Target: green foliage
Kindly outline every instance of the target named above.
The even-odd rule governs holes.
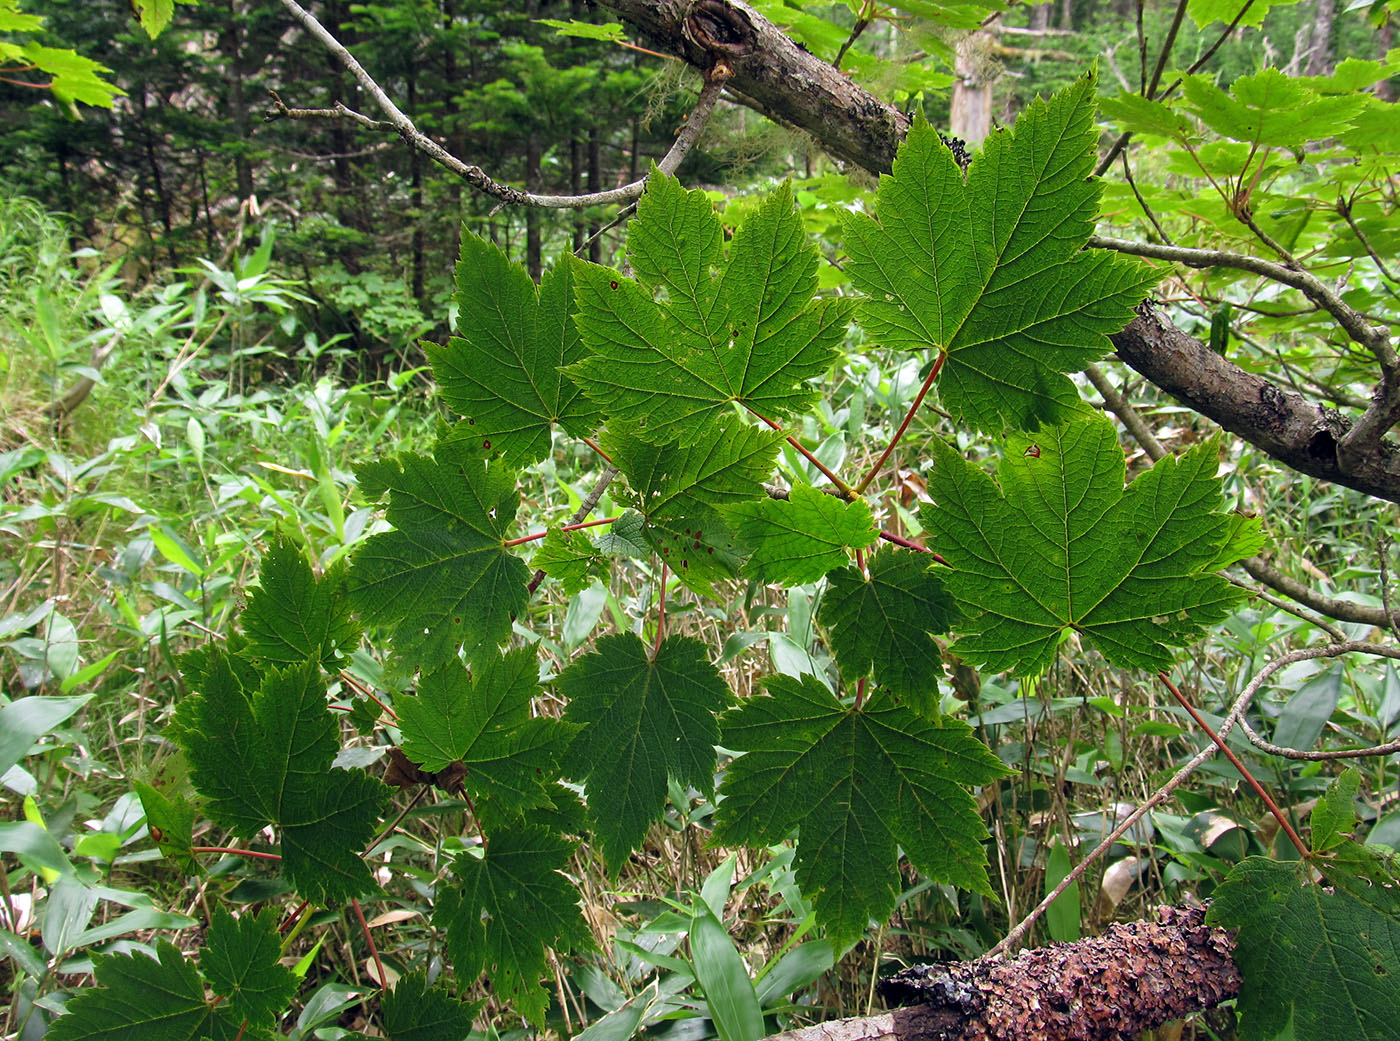
[[[216,907],[199,965],[215,994],[225,999],[232,1013],[243,1018],[254,1031],[271,1030],[299,986],[299,980],[292,971],[279,963],[283,947],[277,926],[278,915],[275,908],[267,908],[255,916],[250,913],[236,919],[225,909]]]
[[[890,348],[942,351],[946,358],[940,377],[940,396],[957,424],[995,432],[1005,427],[1031,431],[1082,408],[1077,390],[1063,373],[1078,371],[1110,350],[1107,334],[1122,329],[1157,276],[1132,259],[1082,248],[1093,230],[1100,187],[1090,176],[1093,166],[1095,79],[1088,76],[1047,102],[1037,99],[1010,130],[996,130],[965,174],[931,126],[915,127],[901,148],[892,175],[881,178],[875,218],[853,213],[844,227],[849,276],[865,295],[857,315],[864,330]]]
[[[866,575],[851,566],[829,573],[830,586],[818,617],[830,631],[832,646],[845,681],[852,682],[873,672],[876,682],[908,700],[921,714],[937,716],[937,678],[943,673],[940,652],[930,634],[948,632],[958,614],[940,579],[928,571],[929,561],[906,551],[885,549],[869,557]]]
[[[1170,667],[1171,649],[1195,639],[1209,624],[1227,616],[1243,594],[1209,569],[1221,567],[1220,552],[1235,528],[1221,507],[1215,445],[1208,442],[1177,458],[1163,460],[1124,489],[1124,460],[1111,424],[1104,418],[1085,419],[1043,429],[1034,438],[1011,436],[995,481],[948,446],[935,443],[937,466],[929,488],[936,504],[925,505],[920,515],[949,565],[938,574],[970,618],[955,646],[957,654],[991,669],[1031,676],[1047,669],[1062,639],[1071,631],[1081,634],[1114,663],[1153,671]]]
[[[531,561],[533,566],[544,571],[551,578],[559,582],[568,595],[574,595],[586,588],[593,581],[606,575],[604,560],[599,549],[580,531],[564,532],[550,529]]]
[[[900,888],[898,849],[925,877],[991,896],[981,845],[987,834],[968,787],[987,784],[1007,771],[963,722],[947,719],[936,723],[900,705],[880,690],[860,705],[846,706],[814,679],[777,676],[766,681],[766,696],[752,698],[723,716],[721,744],[746,753],[732,764],[721,791],[716,830],[716,841],[771,845],[797,829],[797,879],[815,901],[818,919],[838,946],[849,945],[863,934],[871,918],[882,920],[893,910]]]
[[[193,961],[186,959],[172,943],[159,941],[157,959],[140,954],[99,956],[94,959],[94,973],[99,987],[86,989],[68,1002],[68,1013],[55,1022],[46,1036],[56,1041],[117,1041],[138,1036],[156,1041],[193,1041],[197,1039],[265,1041],[273,1036],[270,1031],[244,1024],[234,1003],[212,1002],[206,998],[205,985]]]
[[[1243,860],[1217,890],[1208,917],[1212,923],[1237,930],[1236,961],[1244,978],[1239,997],[1243,1041],[1266,1041],[1290,1027],[1296,1041],[1315,1041],[1343,1037],[1372,1041],[1392,1037],[1400,1006],[1400,867],[1394,855],[1359,844],[1343,835],[1354,823],[1353,803],[1359,778],[1353,770],[1337,779],[1313,812],[1313,858],[1289,863],[1256,856]],[[1325,885],[1312,878],[1314,869],[1323,872]]]
[[[742,572],[757,581],[796,584],[814,581],[848,561],[849,551],[867,549],[877,538],[869,506],[863,499],[848,503],[810,487],[799,485],[790,490],[787,498],[740,502],[722,511],[740,544],[750,551]]]
[[[579,265],[577,325],[589,354],[567,372],[610,417],[625,424],[632,437],[662,444],[678,440],[683,447],[720,439],[715,428],[734,402],[773,421],[803,413],[814,401],[815,391],[807,382],[823,373],[832,362],[849,313],[843,300],[812,301],[816,285],[817,252],[805,237],[789,186],[780,187],[737,229],[725,259],[722,226],[704,192],[684,190],[676,179],[655,170],[629,229],[628,254],[636,279],[597,265]]]
[[[635,506],[645,519],[641,536],[689,587],[708,594],[713,592],[713,583],[736,574],[738,563],[736,548],[720,509],[762,496],[762,481],[771,473],[781,433],[742,424],[732,415],[716,421],[710,438],[687,445],[675,442],[660,445],[627,433],[610,431],[603,445],[636,494]]]
[[[390,1041],[461,1041],[470,1034],[479,1003],[460,1001],[440,985],[429,986],[426,972],[418,971],[404,976],[384,998],[384,1029]]]
[[[510,631],[510,616],[526,608],[528,571],[522,561],[505,549],[504,540],[519,503],[512,472],[497,464],[485,464],[458,442],[440,443],[433,457],[412,454],[362,467],[358,474],[364,494],[377,499],[389,495],[388,518],[396,530],[372,536],[356,556],[350,574],[350,599],[367,622],[395,626],[394,651],[406,662],[430,669],[454,660],[458,646],[465,644],[472,653],[485,653],[505,641]]]
[[[468,419],[460,437],[502,457],[508,465],[518,466],[540,460],[550,452],[550,430],[557,423],[576,436],[592,434],[599,414],[561,369],[578,361],[583,353],[571,317],[574,296],[573,267],[566,262],[547,273],[537,288],[523,269],[510,263],[498,247],[465,233],[455,277],[459,333],[446,346],[425,346],[446,402]]]
[[[287,878],[303,895],[321,902],[347,900],[375,889],[375,884],[360,854],[372,836],[388,794],[383,784],[358,770],[332,771],[331,765],[338,748],[337,726],[327,705],[325,685],[314,663],[268,671],[256,691],[245,689],[227,655],[213,652],[199,692],[181,701],[175,719],[176,731],[188,757],[193,784],[206,799],[209,812],[241,838],[251,838],[269,823],[280,829],[282,868]]]
[[[578,892],[561,872],[573,852],[573,844],[543,827],[519,825],[494,831],[483,853],[462,852],[453,860],[453,884],[440,888],[433,916],[447,927],[447,947],[459,976],[469,979],[485,969],[495,991],[535,1025],[543,1022],[548,996],[539,979],[546,969],[549,948],[562,954],[589,949],[593,940],[577,904]]]
[[[29,41],[22,44],[0,38],[0,76],[9,82],[47,89],[76,116],[76,103],[111,109],[115,99],[126,94],[104,77],[111,69],[69,48],[46,46],[36,41]],[[44,29],[45,17],[22,12],[19,0],[0,0],[0,33],[33,33]],[[170,7],[174,0],[133,0],[133,7],[139,9],[143,26],[153,38],[170,18],[167,11],[163,21],[157,9]],[[13,79],[16,74],[32,75],[33,71],[50,76],[49,83],[38,83]]]
[[[1223,620],[1240,641],[1276,639],[1215,571],[1260,548],[1259,525],[1224,510],[1213,440],[1141,472],[1130,486],[1113,427],[1084,407],[1069,374],[1102,355],[1154,278],[1140,263],[1084,247],[1099,213],[1092,78],[1086,78],[995,134],[965,173],[929,127],[912,132],[867,217],[843,183],[845,271],[855,292],[819,297],[819,261],[787,185],[718,216],[709,198],[654,170],[626,240],[631,274],[566,257],[534,285],[527,269],[475,234],[463,235],[453,294],[457,336],[427,349],[445,402],[464,418],[428,451],[377,450],[389,420],[356,431],[377,455],[358,470],[363,501],[346,506],[333,447],[346,427],[324,384],[307,393],[301,428],[282,409],[237,395],[231,362],[226,405],[271,431],[247,460],[208,465],[222,415],[209,389],[170,377],[187,470],[205,475],[208,498],[273,511],[277,518],[242,538],[149,516],[141,535],[183,623],[226,623],[233,599],[222,569],[248,544],[268,547],[238,632],[181,660],[186,686],[171,732],[183,748],[200,808],[181,784],[178,758],[137,788],[156,841],[184,870],[197,869],[196,810],[248,841],[276,827],[283,875],[301,898],[331,906],[386,887],[406,925],[364,962],[399,976],[374,1027],[392,1039],[462,1038],[478,1007],[455,997],[485,974],[503,1013],[560,1033],[548,1005],[556,987],[586,995],[592,1041],[681,1017],[706,1017],[725,1041],[751,1041],[788,994],[810,984],[871,927],[902,910],[901,942],[978,950],[996,925],[985,829],[976,796],[1024,760],[1024,783],[995,793],[1007,812],[1103,783],[1101,763],[1124,769],[1126,736],[1180,734],[1123,695],[1029,697],[1030,685],[987,675],[974,733],[939,690],[945,632],[967,661],[1024,678],[1045,674],[1073,633],[1123,669],[1168,669],[1178,649]],[[295,987],[272,912],[236,919],[218,912],[199,961],[98,956],[98,986],[71,999],[57,1037],[310,1035],[356,998],[331,982],[310,994],[297,1024],[278,1022]],[[1333,891],[1271,861],[1245,861],[1219,894],[1251,945],[1340,927],[1392,938],[1391,869],[1348,839],[1352,789],[1338,789],[1313,813],[1315,858]],[[1225,124],[1245,135],[1231,161],[1291,138],[1264,109],[1292,98],[1313,128],[1329,118],[1383,139],[1373,104],[1341,97],[1372,73],[1349,66],[1330,82],[1283,86],[1261,74],[1218,89],[1192,79],[1181,103],[1121,101],[1120,110],[1180,141]],[[422,106],[442,141],[517,122],[536,144],[551,120],[573,120],[583,69],[557,69],[542,46],[510,42],[506,75],[443,112]],[[259,315],[308,301],[270,274],[271,233],[250,256],[209,273],[242,365],[260,350]],[[631,506],[596,537],[558,530],[590,477],[560,431],[614,464],[629,486],[588,501]],[[378,4],[356,13],[405,43],[393,73],[411,83],[446,62],[424,30],[437,8]],[[930,431],[907,386],[923,361],[955,428],[998,434],[996,478]],[[0,834],[25,871],[57,873],[59,893],[74,892],[86,866],[34,820]],[[51,608],[24,649],[38,684],[80,676],[78,633]],[[758,886],[778,949],[746,959],[726,932],[726,902]],[[643,897],[653,860],[632,855],[663,818],[695,854],[653,900]],[[982,743],[1034,714],[1071,716],[1089,734],[1071,748]],[[1037,891],[1068,869],[1067,847],[1042,830],[1008,836]],[[740,887],[732,856],[691,896],[708,826],[714,841],[766,848]],[[872,489],[838,475],[848,455],[866,465],[904,437],[900,476]],[[1362,949],[1327,986],[1384,985],[1365,957],[1394,977],[1394,944]],[[1304,994],[1291,1015],[1339,1037],[1374,1029],[1365,1014],[1323,1012]],[[536,588],[512,530],[523,503],[547,534],[529,562],[557,584]],[[610,915],[579,877],[601,861],[634,900]],[[320,270],[367,323],[380,283]],[[387,752],[407,792],[394,812],[386,788],[358,767]],[[229,860],[210,875],[241,874],[239,898],[261,899],[281,885]],[[452,27],[496,48],[496,27],[468,2]],[[832,59],[860,33],[803,21]],[[1291,951],[1245,972],[1297,979],[1306,966]],[[1082,916],[1074,894],[1054,908],[1053,935],[1072,936]],[[914,4],[919,13],[976,25],[970,6]],[[412,300],[399,277],[391,311],[409,319],[432,288]],[[950,926],[915,930],[928,892]],[[167,612],[137,621],[167,651]],[[1206,842],[1168,869],[1205,872]],[[602,971],[591,926],[617,935]],[[556,105],[527,104],[518,80],[537,84]],[[741,653],[764,640],[775,677]],[[977,697],[977,676],[960,663],[959,697]],[[917,62],[896,90],[913,91],[931,75]],[[1217,343],[1244,351],[1224,310]],[[727,677],[764,689],[736,705]],[[2,462],[6,477],[40,462],[24,453]],[[570,660],[605,616],[613,631]],[[574,600],[562,622],[553,608],[559,588]],[[307,449],[292,448],[282,429],[306,431]],[[1364,226],[1385,237],[1377,200]],[[932,503],[912,509],[924,476]],[[490,231],[509,242],[509,215]]]
[[[1247,7],[1239,0],[1188,0],[1187,12],[1198,28],[1205,28],[1215,23],[1234,23],[1243,28],[1256,28],[1262,25],[1270,10],[1276,7],[1294,4],[1298,0],[1256,0]]]
[[[329,668],[339,656],[348,654],[358,643],[362,632],[351,616],[345,593],[345,568],[340,565],[318,579],[313,573],[301,549],[285,538],[276,540],[264,554],[259,575],[261,586],[252,592],[240,619],[248,644],[247,652],[263,667],[285,668],[310,660]]]
[[[465,787],[476,799],[489,798],[491,811],[514,816],[524,811],[553,805],[544,783],[558,774],[558,762],[572,735],[573,728],[553,718],[530,718],[531,698],[542,693],[537,682],[537,657],[530,648],[523,648],[479,660],[470,676],[459,664],[449,663],[423,677],[416,695],[401,697],[397,703],[404,755],[428,772],[440,772],[459,762],[465,769]]]
[[[584,781],[591,825],[609,863],[619,864],[641,840],[649,823],[658,816],[666,801],[668,778],[712,794],[719,732],[715,717],[732,699],[723,678],[708,660],[707,650],[701,642],[684,637],[667,637],[651,655],[635,634],[617,634],[600,638],[595,652],[576,661],[556,679],[555,686],[569,701],[564,719],[583,727],[567,754],[566,773]]]

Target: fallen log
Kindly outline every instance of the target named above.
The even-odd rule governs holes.
[[[880,1015],[829,1022],[774,1035],[767,1041],[1115,1041],[1138,1038],[1143,1031],[1216,1006],[1237,994],[1241,979],[1232,959],[1233,932],[1207,926],[1203,908],[1161,907],[1153,920],[1113,924],[1103,935],[1024,951],[1013,958],[911,967],[880,982],[880,990],[887,1001],[904,1005]]]

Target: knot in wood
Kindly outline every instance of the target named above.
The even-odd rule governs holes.
[[[685,21],[686,32],[694,43],[710,53],[735,57],[748,55],[756,49],[755,33],[747,14],[722,0],[694,0]]]

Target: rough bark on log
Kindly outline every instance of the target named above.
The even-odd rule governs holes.
[[[890,1001],[921,1002],[877,1016],[826,1023],[772,1036],[768,1041],[1115,1041],[1215,1006],[1237,994],[1241,978],[1231,958],[1233,934],[1206,926],[1202,908],[1159,907],[1155,920],[1111,925],[1103,936],[1029,950],[1009,960],[978,959],[960,964],[916,967],[883,981],[880,989]]]
[[[889,172],[898,145],[910,126],[906,117],[798,45],[741,0],[599,0],[648,38],[653,45],[707,72],[721,61],[734,73],[726,86],[746,105],[776,121],[805,130],[829,153],[876,173]],[[1334,447],[1351,424],[1336,411],[1282,389],[1217,355],[1203,342],[1146,308],[1113,342],[1121,359],[1157,385],[1283,463],[1302,472],[1391,501],[1400,502],[1400,448],[1379,436],[1343,462]]]

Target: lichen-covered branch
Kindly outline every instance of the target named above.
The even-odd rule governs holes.
[[[1101,936],[1029,950],[1007,961],[986,957],[959,964],[915,967],[880,983],[885,998],[908,1005],[878,1016],[832,1022],[772,1036],[768,1041],[1115,1041],[1216,1006],[1237,994],[1242,979],[1232,960],[1233,934],[1206,925],[1202,908],[1162,907],[1153,920],[1114,924]]]

